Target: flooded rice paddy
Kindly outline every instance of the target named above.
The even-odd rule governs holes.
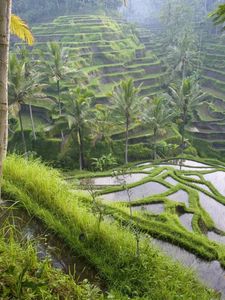
[[[143,184],[133,188],[130,188],[127,192],[127,190],[106,194],[101,197],[105,200],[112,201],[134,201],[140,199],[146,198],[146,197],[166,192],[168,189],[163,185],[157,182],[150,182]]]
[[[150,204],[138,206],[133,206],[132,209],[138,211],[144,212],[148,212],[156,214],[160,214],[164,212],[164,204],[162,203],[153,203],[155,204]]]

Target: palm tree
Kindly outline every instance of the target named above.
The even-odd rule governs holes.
[[[42,53],[41,71],[43,72],[44,76],[51,80],[53,80],[56,84],[57,92],[56,90],[57,96],[59,114],[60,116],[62,113],[61,92],[61,83],[65,78],[68,73],[72,71],[67,67],[68,57],[68,51],[67,49],[62,47],[59,43],[55,42],[51,42],[47,43],[47,58],[45,53]]]
[[[180,85],[175,84],[169,87],[169,92],[171,96],[171,104],[179,119],[180,127],[180,131],[182,139],[181,143],[182,151],[185,145],[184,144],[185,132],[185,128],[193,118],[193,114],[196,109],[201,102],[206,99],[206,94],[201,91],[198,84],[194,78],[188,77],[190,78],[183,79]]]
[[[128,80],[121,81],[119,85],[115,88],[111,96],[111,101],[112,107],[111,107],[114,112],[116,117],[122,118],[123,122],[125,126],[125,162],[127,165],[128,161],[128,149],[129,131],[129,127],[132,121],[137,115],[139,111],[140,106],[142,102],[143,98],[139,96],[140,90],[140,85],[137,89],[134,85],[134,83],[133,79],[126,79]]]
[[[12,5],[12,0],[2,0],[0,3],[0,198],[1,196],[1,184],[3,165],[3,161],[5,157],[7,152],[8,136],[8,95],[7,91],[8,85],[8,55],[9,51],[10,31],[10,26],[11,24],[12,33],[23,39],[29,44],[33,44],[33,37],[25,23],[19,18],[14,17],[14,15],[11,15]]]
[[[143,113],[142,118],[143,123],[144,123],[151,127],[153,131],[153,137],[154,155],[154,159],[158,158],[157,157],[157,153],[156,144],[158,137],[164,133],[166,128],[170,126],[174,116],[174,111],[170,108],[168,100],[164,95],[159,95],[161,96],[156,96],[148,101],[146,102],[147,106]]]
[[[78,88],[69,91],[69,93],[65,94],[65,99],[63,108],[62,119],[66,120],[72,137],[75,143],[78,143],[79,149],[79,162],[80,170],[84,169],[84,154],[83,143],[84,139],[83,134],[85,126],[88,121],[91,110],[91,102],[94,95],[87,89],[78,87]]]
[[[115,124],[113,121],[111,114],[110,108],[106,105],[101,104],[97,104],[95,107],[93,120],[91,122],[91,137],[94,147],[98,140],[99,141],[105,141],[106,143],[110,148],[112,151],[112,139],[111,137],[113,132],[115,128]]]
[[[11,54],[9,62],[9,104],[11,111],[18,114],[22,138],[25,154],[27,153],[27,150],[23,126],[21,112],[21,104],[28,102],[33,98],[37,98],[42,97],[41,91],[43,87],[38,81],[38,74],[32,72],[29,77],[27,74],[26,63],[22,60],[18,60],[16,54]],[[36,136],[33,119],[32,109],[30,104],[30,115],[32,126],[33,133],[34,139]]]
[[[200,66],[199,53],[196,44],[195,38],[191,32],[186,31],[182,38],[178,41],[177,45],[171,46],[168,49],[168,54],[166,59],[170,67],[171,71],[171,73],[173,76],[177,74],[180,78],[184,79],[188,74],[188,72],[192,72],[195,68]]]
[[[34,63],[31,57],[30,52],[26,47],[22,47],[21,49],[20,47],[17,56],[20,60],[21,66],[23,63],[24,67],[23,78],[24,82],[27,81],[27,85],[30,86],[30,90],[33,92],[29,95],[34,97],[32,98],[39,99],[47,99],[46,95],[41,92],[45,85],[40,83],[40,75],[41,74],[36,71],[36,63]],[[32,102],[29,100],[34,100],[32,99],[25,99],[25,101],[29,106],[29,112],[31,121],[33,138],[36,140],[36,133],[34,121],[33,116]]]
[[[217,25],[224,24],[225,22],[225,3],[221,4],[220,4],[217,9],[210,14],[210,18],[211,16],[213,20],[215,25]],[[223,30],[225,30],[225,26],[223,26]]]

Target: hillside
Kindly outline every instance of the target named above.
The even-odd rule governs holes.
[[[207,97],[206,101],[200,105],[196,112],[195,118],[188,130],[190,139],[192,140],[200,155],[206,156],[213,156],[219,159],[224,158],[225,145],[224,141],[225,135],[224,127],[225,121],[225,98],[224,94],[225,82],[224,63],[225,47],[223,35],[219,33],[216,37],[215,34],[205,32],[203,36],[203,40],[202,42],[200,56],[202,60],[202,67],[200,70],[200,80],[201,86]],[[158,59],[165,57],[168,49],[164,41],[164,36],[160,30],[148,28],[145,29],[141,28],[139,29],[140,35],[140,40],[148,50],[157,53]]]
[[[62,82],[62,90],[66,90],[73,87],[81,72],[84,79],[79,82],[87,87],[94,93],[95,99],[93,105],[100,104],[108,104],[109,95],[120,80],[127,78],[133,78],[135,86],[141,86],[140,96],[152,97],[154,95],[163,91],[163,84],[167,75],[165,68],[161,61],[154,52],[150,50],[147,44],[142,43],[143,39],[138,34],[133,26],[120,19],[112,19],[108,17],[91,15],[78,15],[74,16],[65,16],[57,18],[51,23],[41,24],[32,28],[36,41],[33,51],[33,56],[35,60],[37,49],[47,50],[47,41],[57,41],[68,53],[68,63],[75,71],[69,80],[72,83]],[[36,129],[41,132],[52,126],[54,122],[52,110],[54,107],[54,97],[56,97],[57,89],[56,84],[52,83],[47,90],[48,100],[31,100],[33,108],[33,113]],[[41,149],[40,143],[36,142],[32,144],[29,138],[31,127],[29,112],[29,106],[26,104],[22,104],[22,115],[25,132],[27,139],[28,149],[36,152],[45,159],[56,160],[59,153],[60,141],[57,135],[49,133],[47,141],[41,141],[41,145],[47,144],[46,148],[54,147],[53,155],[47,156]],[[134,146],[140,142],[147,144],[149,138],[152,134],[152,130],[147,127],[137,125],[130,129],[130,142]],[[113,138],[117,144],[123,141],[123,129],[117,129],[114,133]],[[179,135],[173,129],[169,128],[164,136],[170,138],[179,140]],[[19,133],[15,133],[10,149],[15,146],[20,149]],[[149,157],[144,154],[138,158],[141,159]],[[148,148],[143,148],[146,154],[149,152]],[[22,45],[20,43],[16,43],[14,48]]]

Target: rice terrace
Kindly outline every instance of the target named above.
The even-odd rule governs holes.
[[[43,300],[57,299],[96,300],[112,299],[119,300],[204,300],[225,299],[225,32],[225,3],[220,0],[103,0],[48,0],[0,0],[0,299]]]

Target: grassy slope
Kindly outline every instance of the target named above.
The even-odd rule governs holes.
[[[67,186],[61,180],[56,172],[42,165],[38,162],[27,162],[20,158],[13,156],[7,159],[4,170],[5,174],[3,188],[4,194],[13,199],[19,201],[21,205],[26,207],[30,212],[40,219],[50,228],[60,235],[71,248],[77,253],[85,257],[98,269],[101,276],[108,283],[108,287],[116,295],[116,299],[125,299],[129,296],[134,299],[192,299],[211,299],[212,295],[209,291],[200,285],[191,271],[186,269],[158,252],[145,238],[141,239],[140,246],[140,256],[136,257],[136,244],[134,236],[130,230],[121,228],[120,225],[106,220],[99,225],[98,220],[98,215],[92,213],[85,203],[89,202],[86,196],[80,192],[70,192]],[[82,240],[79,238],[82,234],[86,237]]]

